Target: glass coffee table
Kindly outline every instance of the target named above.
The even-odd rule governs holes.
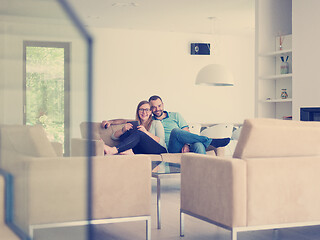
[[[176,163],[172,163],[159,161],[156,161],[152,162],[152,169],[153,169],[152,173],[152,177],[156,178],[157,180],[157,228],[161,230],[161,180],[163,179],[176,178],[180,178],[180,164]]]

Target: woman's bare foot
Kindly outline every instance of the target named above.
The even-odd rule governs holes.
[[[152,171],[153,172],[158,172],[160,169],[159,165],[155,167]]]
[[[114,155],[118,153],[118,151],[116,147],[111,147],[105,144],[104,147],[104,151],[105,155]]]
[[[119,153],[119,155],[134,155],[133,151],[131,150],[133,149],[129,149],[123,152]]]

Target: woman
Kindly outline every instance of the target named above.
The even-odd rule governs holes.
[[[135,130],[132,124],[128,122],[120,129],[115,132],[111,137],[115,140],[120,140],[120,142],[117,146],[113,147],[107,146],[109,145],[104,145],[104,151],[106,155],[123,154],[129,154],[133,152],[135,154],[157,154],[166,153],[167,151],[164,138],[164,130],[161,122],[157,120],[153,120],[150,108],[150,105],[148,101],[142,101],[137,105],[136,115],[136,119],[139,123],[139,125]],[[107,126],[114,123],[112,121],[104,122]]]

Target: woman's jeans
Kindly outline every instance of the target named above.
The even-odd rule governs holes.
[[[168,147],[168,152],[171,153],[180,153],[182,148],[185,144],[190,144],[190,151],[193,152],[202,154],[206,154],[206,149],[210,144],[212,140],[212,139],[209,138],[205,136],[202,136],[188,132],[179,128],[174,128],[171,132]]]
[[[122,135],[120,136],[120,140],[121,142],[116,146],[117,148],[119,153],[127,150],[132,149],[135,154],[156,154],[167,153],[167,150],[153,139],[145,133],[136,129],[134,130],[130,130],[126,132]]]

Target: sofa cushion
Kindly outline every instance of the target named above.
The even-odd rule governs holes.
[[[56,157],[57,155],[48,138],[45,131],[41,125],[32,126],[22,125],[16,126],[18,125],[8,125],[1,128],[1,137],[2,147],[3,147],[9,150],[18,152],[18,153],[36,157]]]
[[[315,156],[320,155],[320,122],[310,122],[292,121],[273,119],[249,119],[244,121],[244,123],[233,157],[236,158],[250,158],[273,157],[307,156]]]

